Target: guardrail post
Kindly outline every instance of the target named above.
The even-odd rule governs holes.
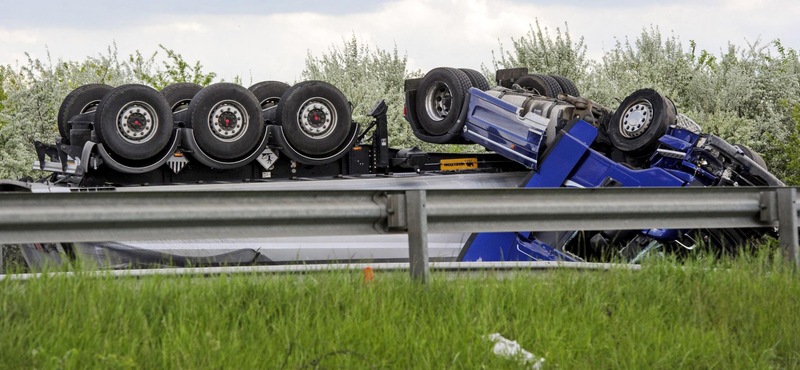
[[[777,190],[778,216],[779,223],[780,243],[784,259],[796,267],[800,267],[800,249],[798,245],[798,224],[797,193],[795,188],[782,188]]]
[[[406,210],[408,231],[410,276],[414,280],[426,283],[429,272],[429,262],[427,236],[427,228],[426,195],[426,190],[414,190],[406,192]]]
[[[4,249],[4,245],[2,244],[0,244],[0,274],[4,274],[3,255]]]

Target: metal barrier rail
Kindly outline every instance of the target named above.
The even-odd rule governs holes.
[[[344,191],[162,191],[131,193],[117,192],[30,194],[26,193],[0,193],[0,244],[134,240],[268,237],[273,236],[352,235],[408,232],[411,276],[425,280],[428,272],[427,233],[575,230],[601,230],[606,229],[780,227],[780,241],[786,259],[799,266],[797,188],[718,187],[706,188],[689,188],[505,189],[379,191],[364,190]]]
[[[199,267],[111,270],[72,272],[31,273],[7,275],[0,275],[0,281],[7,280],[23,281],[42,277],[46,275],[50,277],[72,277],[76,276],[95,277],[133,277],[156,276],[208,276],[250,274],[308,274],[318,272],[345,271],[362,271],[368,267],[374,271],[389,271],[410,270],[410,263],[371,263],[335,264],[289,265],[243,266],[217,267]],[[602,263],[570,262],[538,261],[514,261],[512,262],[430,262],[430,269],[438,271],[456,273],[515,271],[546,271],[556,269],[595,270],[607,270],[616,269],[636,271],[642,270],[640,265]]]

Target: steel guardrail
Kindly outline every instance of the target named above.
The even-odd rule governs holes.
[[[427,233],[631,229],[665,228],[674,229],[762,227],[781,227],[781,246],[789,259],[798,264],[796,187],[687,187],[683,188],[658,188],[528,189],[524,188],[384,191],[379,190],[281,191],[258,190],[244,191],[216,190],[205,191],[89,192],[36,194],[28,193],[0,193],[0,244],[63,242],[125,241],[171,239],[235,238],[293,236],[356,235],[390,233],[408,233],[412,261],[427,261]]]
[[[308,264],[245,266],[200,267],[161,268],[143,269],[108,270],[72,272],[31,273],[0,275],[0,281],[7,280],[22,281],[40,278],[45,276],[52,277],[76,277],[117,278],[155,276],[229,276],[241,274],[307,274],[319,272],[346,271],[362,271],[368,268],[374,271],[401,271],[410,269],[410,264],[403,262],[392,262],[394,263]],[[604,271],[614,269],[637,271],[641,270],[641,265],[605,263],[539,261],[512,261],[510,262],[430,262],[430,269],[437,271],[466,274],[480,272],[519,271],[546,271],[556,269],[566,269]]]

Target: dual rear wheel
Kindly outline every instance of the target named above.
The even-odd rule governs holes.
[[[342,146],[352,125],[349,103],[342,93],[330,84],[318,81],[309,81],[290,86],[282,82],[264,81],[247,88],[232,83],[218,83],[204,88],[194,83],[178,83],[167,86],[159,92],[148,86],[133,84],[116,87],[100,84],[84,85],[71,92],[63,101],[58,113],[58,130],[68,144],[74,117],[94,112],[93,126],[97,139],[116,159],[135,165],[162,155],[176,133],[175,129],[180,126],[192,129],[198,146],[208,157],[225,162],[235,161],[250,155],[262,141],[266,128],[262,110],[273,108],[278,110],[274,124],[282,125],[288,141],[299,152],[312,156],[329,154]]]
[[[467,93],[471,87],[484,91],[490,88],[488,81],[480,72],[469,69],[461,69],[442,67],[429,71],[420,82],[415,101],[418,121],[427,134],[435,136],[445,135],[459,125],[458,118],[462,108],[467,102]]]

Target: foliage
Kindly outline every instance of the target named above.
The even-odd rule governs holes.
[[[532,27],[527,36],[517,40],[512,39],[513,51],[505,51],[500,44],[500,56],[494,59],[494,68],[528,67],[532,73],[562,74],[574,79],[583,96],[613,108],[627,95],[640,88],[653,88],[670,97],[681,112],[695,119],[707,132],[718,135],[736,144],[743,144],[762,154],[773,173],[786,179],[797,174],[787,166],[791,160],[784,151],[776,150],[776,143],[785,143],[796,130],[791,115],[793,107],[800,103],[800,62],[797,51],[783,46],[779,39],[764,45],[760,39],[741,47],[730,44],[718,56],[705,50],[698,51],[693,40],[686,49],[676,35],[665,37],[656,26],[644,29],[635,40],[618,40],[612,49],[604,53],[601,62],[586,61],[582,56],[585,49],[582,42],[571,44],[568,33],[557,32],[555,40],[536,23],[536,30]]]
[[[3,102],[7,99],[7,95],[3,87],[3,84],[6,78],[7,70],[8,69],[4,66],[0,65],[0,111],[2,111],[3,107]],[[0,127],[2,127],[2,121],[0,121]]]
[[[302,74],[304,80],[319,80],[328,82],[340,89],[353,105],[353,120],[365,126],[371,121],[367,114],[378,100],[385,99],[388,109],[387,118],[388,118],[391,146],[408,147],[421,144],[414,136],[403,116],[403,110],[405,95],[403,87],[405,79],[420,77],[420,71],[407,71],[407,56],[400,56],[396,47],[391,51],[374,48],[357,40],[354,34],[349,40],[344,39],[341,45],[331,47],[328,52],[316,57],[309,51]]]
[[[795,105],[792,110],[792,121],[794,125],[793,129],[786,139],[779,140],[770,136],[770,148],[767,152],[769,156],[775,160],[780,161],[779,166],[786,168],[784,179],[787,185],[794,186],[800,186],[800,105]]]
[[[131,65],[136,66],[133,70],[135,76],[144,83],[154,87],[159,90],[172,83],[187,82],[198,84],[202,86],[208,85],[216,78],[217,74],[213,72],[207,73],[203,73],[200,61],[195,62],[192,66],[184,60],[182,55],[160,44],[159,48],[166,54],[167,60],[161,62],[164,68],[152,68],[158,52],[154,52],[149,58],[145,57],[138,51],[128,57],[128,61]]]
[[[799,368],[800,364],[800,321],[790,314],[800,310],[798,272],[767,255],[719,261],[709,257],[675,265],[677,260],[650,261],[639,271],[620,269],[601,271],[554,270],[550,272],[514,271],[457,274],[434,272],[426,287],[409,281],[407,273],[376,271],[373,282],[365,283],[361,271],[326,271],[303,275],[236,274],[204,277],[97,277],[80,270],[72,277],[48,277],[24,281],[0,280],[0,368],[19,369],[125,368],[130,369],[324,369],[521,369],[519,363],[496,356],[483,336],[499,332],[545,360],[545,369]]]
[[[733,143],[745,145],[763,155],[773,173],[786,180],[799,177],[792,149],[786,147],[797,135],[795,107],[800,103],[800,62],[797,51],[786,47],[777,39],[767,43],[757,40],[742,47],[730,44],[718,53],[698,49],[692,40],[686,47],[676,35],[664,36],[657,27],[646,28],[634,39],[621,39],[597,61],[587,58],[584,40],[571,38],[567,24],[552,33],[536,21],[523,36],[512,39],[508,49],[501,42],[498,51],[492,53],[492,69],[526,67],[533,73],[559,74],[571,78],[586,97],[613,108],[626,96],[637,89],[651,87],[669,96],[680,110],[702,125],[706,132],[716,134]],[[161,45],[164,59],[156,61],[157,52],[147,56],[137,52],[120,61],[114,46],[105,54],[87,58],[83,62],[28,59],[22,67],[0,67],[0,154],[4,159],[0,169],[0,179],[32,174],[33,140],[51,141],[56,132],[55,115],[61,100],[71,90],[85,83],[100,82],[115,85],[126,83],[144,83],[159,88],[174,82],[196,82],[204,85],[213,81],[217,74],[203,72],[200,63],[188,64],[180,54]],[[317,56],[308,52],[302,78],[327,81],[340,88],[353,104],[354,120],[365,126],[370,120],[365,115],[378,99],[384,98],[389,106],[390,144],[395,147],[419,146],[426,150],[455,151],[483,150],[474,146],[440,146],[419,142],[403,118],[404,80],[423,76],[421,72],[408,70],[406,55],[400,55],[397,49],[383,50],[358,41],[354,35]],[[493,75],[494,71],[483,65],[484,74]]]
[[[518,39],[512,38],[512,50],[506,50],[501,42],[498,53],[492,52],[493,60],[492,64],[495,70],[499,69],[525,67],[529,69],[530,73],[553,74],[559,75],[569,78],[575,82],[577,86],[584,88],[590,84],[589,75],[594,62],[586,58],[586,52],[587,48],[582,37],[574,43],[569,33],[569,28],[566,22],[563,33],[560,28],[556,28],[555,38],[551,37],[548,28],[542,28],[537,19],[535,25],[530,25],[528,33]],[[484,66],[484,73],[491,76],[488,80],[493,81],[494,73],[490,71]]]
[[[146,58],[138,51],[126,60],[121,60],[114,45],[104,54],[88,57],[82,62],[57,60],[53,62],[48,54],[44,61],[28,56],[27,63],[17,68],[4,67],[0,72],[4,100],[0,100],[0,158],[4,158],[0,170],[0,178],[13,178],[38,175],[31,167],[35,159],[33,141],[52,142],[57,133],[56,118],[59,107],[63,99],[72,90],[87,83],[102,83],[115,86],[131,83],[149,84],[158,88],[170,83],[188,81],[209,84],[216,75],[203,73],[199,62],[190,68],[180,55],[162,46],[169,60],[163,63],[163,68],[157,65],[157,52]]]

